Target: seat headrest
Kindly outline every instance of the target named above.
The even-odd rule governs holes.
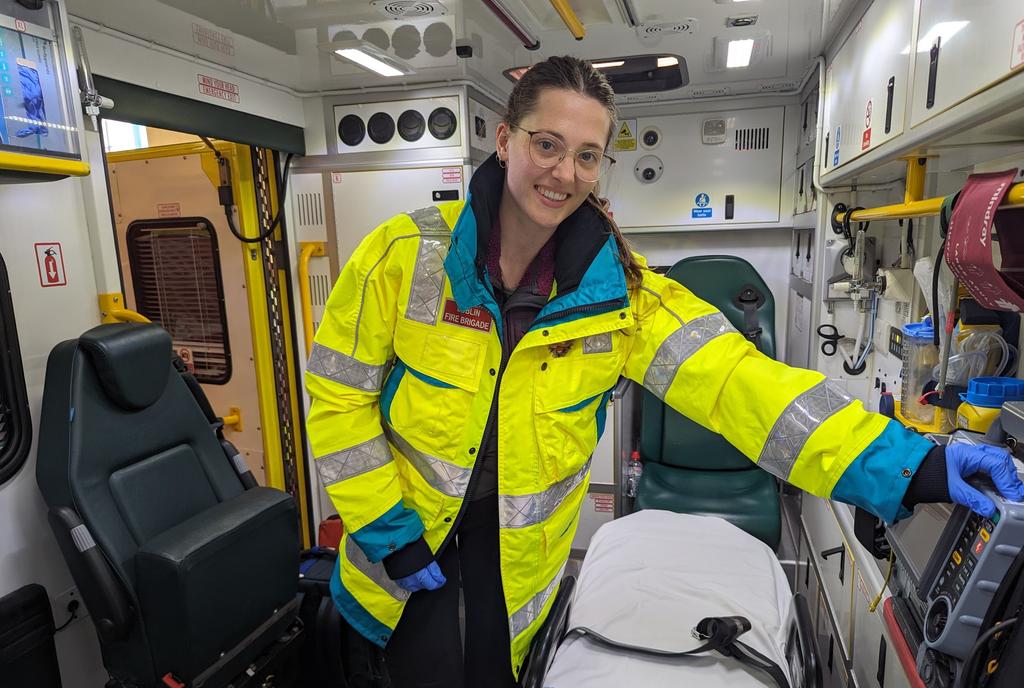
[[[79,344],[88,356],[108,397],[119,406],[127,410],[139,410],[149,406],[158,400],[164,391],[171,366],[172,342],[170,335],[159,326],[150,324],[119,323],[100,325],[85,332],[79,339]]]

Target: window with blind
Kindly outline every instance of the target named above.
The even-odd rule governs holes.
[[[0,485],[15,475],[27,459],[31,438],[31,420],[28,407],[24,376],[6,266],[0,256]]]
[[[152,321],[159,324],[170,333],[175,351],[192,370],[197,380],[202,383],[223,384],[231,378],[231,360],[218,247],[212,222],[204,218],[191,217],[135,221],[129,225],[126,237],[135,299],[136,309]]]

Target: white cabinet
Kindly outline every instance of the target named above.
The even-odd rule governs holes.
[[[852,659],[852,669],[859,688],[909,688],[910,682],[903,669],[896,651],[889,640],[885,627],[882,604],[872,613],[867,610],[878,591],[869,588],[862,576],[858,572],[854,600],[856,619],[854,644],[856,651]]]
[[[914,127],[1002,79],[1012,72],[1024,69],[1024,4],[1019,0],[989,0],[982,2],[965,2],[961,0],[921,0],[917,36],[914,42],[915,80],[912,100],[911,123]]]
[[[824,141],[820,142],[819,157],[822,171],[826,172],[847,163],[902,133],[910,67],[910,45],[913,35],[914,3],[906,0],[876,0],[836,54],[826,70],[826,91],[824,121]]]
[[[617,159],[599,193],[609,198],[615,219],[624,231],[670,231],[681,226],[722,225],[753,223],[778,223],[780,218],[782,153],[784,107],[686,114],[624,120],[618,125],[615,150],[610,154]]]
[[[812,558],[816,561],[822,590],[834,614],[834,619],[842,654],[849,657],[853,650],[852,625],[852,596],[855,565],[852,555],[844,540],[837,522],[825,500],[807,496],[803,502],[802,519],[808,535]]]

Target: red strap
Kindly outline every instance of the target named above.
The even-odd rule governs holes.
[[[889,637],[910,684],[911,688],[926,688],[918,673],[914,656],[896,619],[893,608],[893,598],[889,597],[885,601],[883,607],[883,616],[889,632]]]
[[[990,309],[1017,312],[1024,311],[1024,283],[1021,279],[1021,268],[1024,263],[1024,243],[1019,236],[1024,228],[1024,213],[1018,209],[1009,209],[998,212],[1001,261],[1001,270],[994,267],[992,253],[992,232],[999,206],[1013,183],[1017,170],[1013,169],[1003,172],[970,175],[954,207],[944,255],[950,269],[976,300],[983,306]]]
[[[169,688],[186,688],[185,684],[170,672],[169,672],[162,677],[162,683]]]

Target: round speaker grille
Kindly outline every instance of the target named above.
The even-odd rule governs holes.
[[[348,146],[357,146],[363,141],[366,131],[363,121],[358,115],[350,114],[343,117],[339,123],[338,128],[338,133],[342,142]]]
[[[431,134],[436,138],[440,140],[445,140],[449,138],[454,134],[456,127],[456,116],[448,107],[439,107],[432,111],[428,119],[428,127]]]
[[[378,112],[371,116],[368,123],[368,132],[370,139],[376,143],[381,144],[387,143],[393,138],[395,131],[395,124],[393,119],[389,114],[382,112]]]
[[[420,53],[421,39],[421,35],[418,29],[414,26],[410,24],[404,24],[396,29],[392,36],[392,43],[395,55],[404,60],[410,60],[416,57]]]
[[[419,140],[425,132],[426,124],[422,115],[417,110],[407,110],[400,115],[398,122],[398,130],[399,134],[405,141],[412,142]]]

